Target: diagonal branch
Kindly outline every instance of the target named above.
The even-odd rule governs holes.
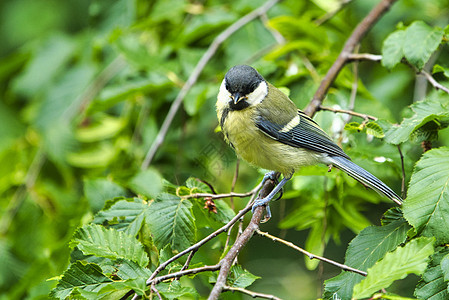
[[[334,261],[330,259],[313,254],[301,248],[290,242],[277,237],[270,234],[266,232],[263,232],[257,229],[257,233],[262,236],[266,237],[274,241],[275,242],[279,242],[302,253],[306,255],[311,259],[317,259],[328,263],[338,267],[342,269],[343,270],[352,272],[365,276],[368,274],[366,272],[356,269],[340,263]]]
[[[226,280],[229,273],[232,265],[235,259],[240,252],[243,247],[247,244],[253,235],[256,230],[258,230],[259,224],[262,219],[263,213],[265,209],[264,207],[257,207],[254,212],[251,221],[243,232],[238,238],[233,245],[226,255],[220,262],[220,271],[215,284],[207,300],[213,300],[218,299],[221,293],[226,285]],[[267,196],[275,186],[275,182],[271,179],[266,181],[259,194],[259,198],[263,198]]]
[[[358,25],[347,40],[343,48],[338,57],[324,78],[309,104],[304,110],[307,115],[312,116],[314,115],[322,103],[329,89],[341,70],[348,61],[355,48],[366,34],[374,25],[389,9],[396,0],[382,0],[378,5],[373,8],[370,12]]]
[[[239,29],[251,21],[263,15],[280,0],[268,0],[265,4],[252,11],[238,20],[226,29],[217,36],[210,45],[197,64],[175,99],[171,106],[167,115],[155,140],[151,146],[141,166],[142,169],[146,169],[150,164],[159,148],[163,142],[170,126],[183,100],[191,88],[196,82],[203,69],[209,61],[215,54],[221,44]]]

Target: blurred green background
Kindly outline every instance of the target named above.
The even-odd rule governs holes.
[[[131,180],[139,171],[147,151],[154,140],[171,104],[203,53],[219,33],[242,16],[261,5],[265,1],[109,0],[95,1],[7,0],[0,3],[0,299],[45,299],[56,282],[47,279],[60,275],[68,266],[70,250],[68,242],[77,227],[90,221],[108,198],[135,193]],[[307,104],[351,32],[377,1],[353,1],[319,27],[316,22],[340,6],[337,0],[286,0],[272,8],[265,18],[256,19],[227,39],[204,69],[198,81],[189,92],[150,168],[158,179],[181,185],[191,175],[207,181],[219,192],[230,192],[237,158],[216,130],[215,98],[224,73],[235,64],[251,64],[274,85],[287,87],[294,102],[301,108]],[[327,245],[313,245],[327,257],[343,263],[346,245],[358,231],[371,223],[378,224],[380,217],[390,204],[338,174],[326,175],[326,167],[306,169],[288,185],[284,199],[272,205],[273,219],[261,229],[282,236],[302,247],[311,232]],[[293,294],[299,299],[315,299],[320,296],[323,280],[340,273],[334,266],[320,265],[316,270],[308,270],[301,255],[256,235],[238,258],[251,273],[262,277],[250,289],[287,298]],[[425,95],[425,86],[418,84],[413,71],[406,66],[399,66],[390,72],[373,62],[361,62],[358,66],[359,84],[355,110],[397,123],[411,112],[404,108]],[[400,162],[396,147],[367,139],[365,133],[339,135],[344,116],[320,111],[315,119],[339,140],[355,161],[379,176],[396,190],[400,190]],[[449,11],[449,1],[402,0],[394,5],[362,42],[359,52],[379,54],[385,37],[401,23],[408,25],[415,20],[422,20],[433,26],[447,26]],[[355,187],[346,196],[363,198],[340,208],[326,226],[320,208],[326,189],[319,192],[309,187],[329,185],[328,192],[341,180]],[[325,103],[346,108],[355,74],[350,64],[340,74]],[[248,191],[259,182],[262,174],[242,161],[235,191]],[[408,177],[421,152],[419,145],[410,144],[403,147]],[[413,295],[407,280],[416,282],[418,277],[410,277],[393,287],[405,295]],[[289,214],[302,205],[310,205],[310,216]],[[376,163],[372,157],[387,156],[387,163]],[[447,62],[448,53],[438,53],[438,59]],[[243,200],[233,199],[237,207],[244,206]],[[237,294],[228,294],[229,298],[246,298]],[[278,44],[280,34],[285,44]]]

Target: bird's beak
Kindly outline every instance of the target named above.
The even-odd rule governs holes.
[[[234,93],[233,96],[233,100],[235,105],[236,104],[242,99],[244,98],[239,94],[241,93],[236,92],[238,93]]]

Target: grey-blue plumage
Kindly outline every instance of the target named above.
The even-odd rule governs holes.
[[[380,180],[376,177],[367,171],[350,160],[344,157],[340,156],[329,157],[330,162],[336,167],[355,179],[364,185],[374,190],[380,194],[385,196],[394,201],[398,204],[402,204],[402,199],[396,193]]]

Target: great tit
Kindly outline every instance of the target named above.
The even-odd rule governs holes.
[[[257,200],[253,205],[253,210],[259,206],[266,205],[268,218],[270,214],[268,203],[299,168],[320,163],[336,167],[366,186],[389,198],[400,205],[403,199],[381,181],[370,173],[351,161],[339,146],[334,143],[318,124],[297,108],[293,102],[281,91],[269,83],[252,67],[245,65],[238,65],[233,67],[227,72],[219,90],[216,106],[219,123],[226,140],[239,156],[254,166],[273,171],[265,175],[264,180],[274,176],[275,172],[282,172],[283,178],[266,198]]]

